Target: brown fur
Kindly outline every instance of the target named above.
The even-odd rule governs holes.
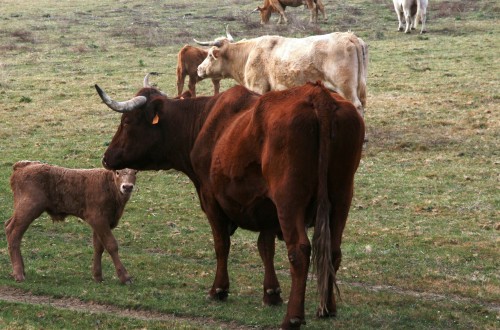
[[[353,193],[353,179],[360,160],[364,134],[364,123],[353,104],[340,96],[327,90],[322,83],[309,83],[283,91],[272,91],[261,96],[241,86],[236,86],[216,96],[182,100],[167,99],[153,89],[142,89],[138,94],[147,98],[146,104],[140,108],[123,114],[122,122],[129,124],[120,126],[103,157],[103,166],[113,169],[127,167],[139,169],[174,169],[184,172],[193,182],[197,190],[202,208],[208,218],[212,230],[217,259],[216,275],[208,296],[218,300],[226,300],[229,291],[228,258],[230,247],[230,236],[238,227],[259,232],[258,247],[264,266],[263,302],[270,306],[282,303],[281,291],[274,267],[275,237],[285,240],[289,260],[292,283],[287,310],[281,326],[284,329],[298,328],[305,320],[304,303],[307,278],[312,250],[321,298],[318,315],[322,317],[336,315],[336,305],[333,289],[341,255],[340,244]],[[312,246],[305,229],[309,226],[316,226]],[[156,115],[161,119],[154,126],[150,120]]]
[[[286,23],[289,21],[285,15],[285,10],[287,6],[292,7],[298,7],[302,5],[306,6],[311,12],[310,23],[314,22],[317,23],[318,17],[318,10],[322,13],[323,18],[326,22],[327,19],[324,8],[324,6],[321,0],[264,0],[264,3],[262,7],[257,7],[257,9],[260,13],[261,19],[261,24],[267,24],[269,21],[272,12],[277,12],[280,16],[278,21],[278,25],[282,23],[282,19]]]
[[[22,238],[29,225],[44,212],[48,213],[54,221],[63,221],[69,214],[85,220],[92,228],[94,249],[93,274],[95,281],[102,281],[101,259],[104,248],[110,254],[114,263],[118,277],[122,283],[130,283],[131,279],[118,256],[118,246],[111,230],[117,226],[135,183],[135,175],[137,171],[126,169],[115,172],[104,169],[69,169],[37,162],[27,161],[21,161],[14,164],[10,182],[14,197],[14,211],[12,216],[5,224],[5,228],[13,270],[13,277],[18,281],[25,280],[24,266],[20,248]]]
[[[194,47],[186,44],[178,53],[177,71],[177,86],[178,96],[181,96],[184,86],[185,77],[188,76],[189,80],[188,87],[192,97],[196,97],[196,84],[204,78],[199,77],[197,73],[197,68],[207,56],[207,51],[200,48]],[[211,79],[214,87],[214,95],[218,94],[220,89],[220,79]]]

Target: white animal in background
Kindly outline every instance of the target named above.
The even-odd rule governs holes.
[[[399,23],[398,30],[403,32],[403,17],[405,22],[405,33],[411,33],[411,29],[416,29],[418,24],[419,18],[422,24],[420,33],[422,34],[427,32],[425,27],[426,19],[426,13],[428,4],[428,0],[393,0],[394,7],[397,14]]]

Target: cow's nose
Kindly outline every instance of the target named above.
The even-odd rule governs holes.
[[[122,184],[122,192],[125,193],[131,193],[134,187],[134,185],[132,184]]]

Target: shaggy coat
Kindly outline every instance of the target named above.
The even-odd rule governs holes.
[[[27,161],[21,161],[14,164],[10,182],[14,197],[14,211],[12,216],[5,224],[5,232],[7,237],[9,252],[13,269],[13,276],[16,281],[23,281],[25,277],[23,260],[20,249],[21,240],[29,225],[44,212],[47,212],[54,221],[63,221],[69,214],[83,219],[92,227],[94,248],[93,271],[94,279],[99,282],[103,280],[102,275],[101,260],[104,249],[111,255],[118,277],[122,283],[130,283],[131,279],[122,263],[118,255],[118,245],[111,231],[117,226],[125,206],[131,195],[135,183],[137,171],[128,169],[113,171],[102,169],[69,169],[37,162]]]

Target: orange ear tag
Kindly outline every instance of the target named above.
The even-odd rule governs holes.
[[[155,125],[159,122],[159,117],[156,113],[155,116],[153,119],[152,124]]]

